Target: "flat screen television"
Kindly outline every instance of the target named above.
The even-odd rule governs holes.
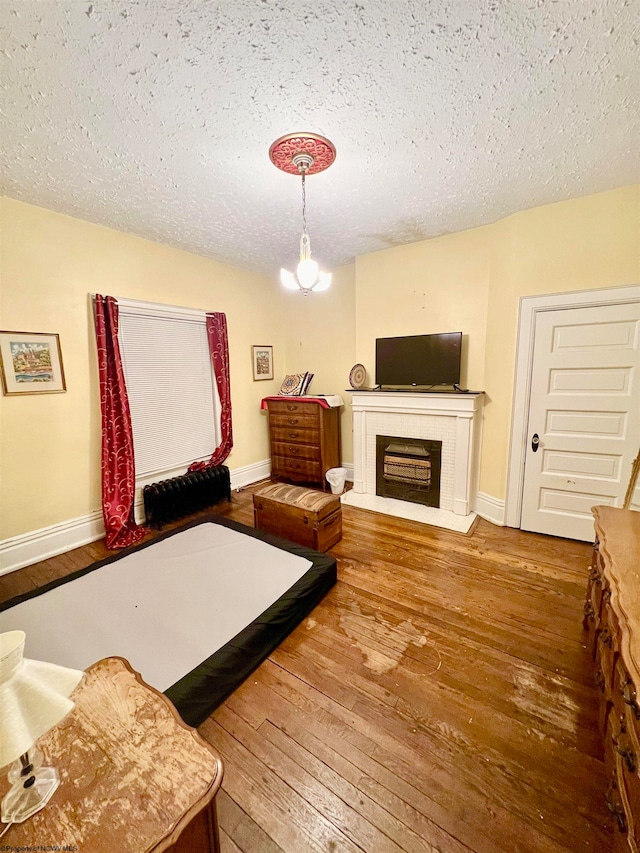
[[[460,381],[462,338],[462,332],[383,338],[376,339],[376,383],[381,386],[420,386],[457,385]]]

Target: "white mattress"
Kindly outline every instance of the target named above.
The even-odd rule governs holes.
[[[103,657],[118,655],[126,658],[147,682],[162,692],[223,646],[282,595],[311,568],[312,562],[215,523],[204,523],[144,548],[0,613],[0,631],[19,629],[26,631],[25,657],[83,669]]]

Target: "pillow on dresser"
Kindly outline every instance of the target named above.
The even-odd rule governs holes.
[[[306,395],[309,387],[314,377],[314,374],[308,372],[305,379],[302,391],[301,390],[301,395]]]
[[[278,393],[278,395],[294,396],[301,396],[304,392],[303,390],[307,381],[308,374],[306,373],[293,374],[287,375],[284,380]]]

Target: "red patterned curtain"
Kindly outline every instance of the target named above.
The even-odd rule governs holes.
[[[146,528],[136,525],[134,517],[135,471],[131,419],[118,339],[118,304],[114,297],[95,295],[95,319],[98,359],[102,424],[102,504],[107,548],[118,549],[135,544],[148,532]]]
[[[194,463],[189,467],[189,471],[195,471],[221,464],[227,459],[233,446],[231,411],[231,401],[229,367],[229,356],[227,326],[225,313],[215,312],[206,314],[206,324],[210,356],[221,406],[221,442],[209,460]]]

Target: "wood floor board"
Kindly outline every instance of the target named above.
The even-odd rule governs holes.
[[[228,794],[223,788],[217,796],[217,810],[220,829],[229,839],[223,843],[221,838],[222,853],[224,853],[226,843],[227,848],[232,852],[251,853],[258,850],[262,853],[281,853],[281,848],[262,830],[260,826],[247,815]]]
[[[370,658],[368,649],[359,642],[347,641],[336,632],[328,632],[323,625],[323,633],[307,636],[291,650],[294,640],[284,643],[271,657],[282,667],[296,656],[303,659],[312,681],[315,668],[330,669],[338,680],[346,681],[390,706],[396,706],[400,698],[419,700],[420,694],[430,680],[454,696],[461,696],[480,705],[487,714],[508,716],[528,728],[534,719],[536,736],[542,735],[600,760],[602,756],[602,742],[597,730],[597,709],[591,707],[591,691],[565,677],[550,674],[530,666],[516,662],[503,655],[474,654],[469,656],[457,654],[455,639],[440,637],[431,644],[431,640],[422,648],[423,658],[406,656],[400,669],[390,657],[388,667],[380,668],[380,660]],[[588,715],[591,725],[586,733],[578,723],[578,716],[584,724]],[[297,666],[296,673],[301,677],[301,669]]]
[[[371,672],[362,665],[362,651],[345,643],[340,636],[323,631],[321,635],[306,636],[303,643],[293,640],[289,643],[284,643],[273,653],[272,658],[279,666],[286,667],[290,661],[295,667],[296,674],[300,677],[304,677],[306,681],[317,685],[315,674],[319,672],[330,672],[338,683],[348,683],[364,693],[368,693],[379,701],[393,706],[397,704],[399,694],[390,681],[386,687],[381,679],[371,678]],[[354,700],[352,695],[348,703],[343,703],[347,707],[351,706]]]
[[[505,652],[486,641],[487,624],[480,622],[483,632],[479,637],[473,630],[472,619],[454,620],[448,614],[443,620],[441,611],[435,619],[431,609],[425,613],[423,606],[406,605],[372,593],[367,590],[355,590],[347,584],[341,584],[332,592],[332,596],[321,603],[316,610],[323,629],[349,640],[349,630],[360,623],[364,626],[369,625],[371,630],[382,638],[387,634],[389,625],[393,626],[395,634],[406,624],[410,640],[416,631],[427,639],[429,645],[434,643],[449,648],[459,656],[463,653],[474,658],[479,656],[496,659],[500,666],[516,657],[524,663],[534,663],[527,658],[525,645],[521,643],[516,655]],[[572,637],[566,641],[577,654],[576,667],[562,675],[573,680],[588,672],[589,678],[589,690],[593,687],[589,663],[584,656],[584,637],[581,631],[577,636],[574,628]],[[562,648],[547,647],[549,666],[543,668],[537,660],[536,665],[554,674],[558,674]],[[422,645],[410,643],[405,651],[408,657],[416,657],[420,661]],[[576,605],[582,607],[582,599]]]
[[[409,699],[401,696],[393,717],[407,722],[428,738],[428,747],[432,752],[437,751],[442,761],[446,760],[451,739],[465,751],[470,776],[475,772],[475,756],[481,744],[483,760],[502,767],[506,773],[520,778],[533,787],[541,787],[544,792],[553,791],[553,782],[548,781],[552,775],[555,779],[571,778],[587,764],[591,772],[579,776],[579,795],[588,799],[603,783],[602,763],[574,751],[565,749],[552,738],[546,737],[541,742],[538,734],[525,725],[489,709],[482,703],[448,689],[434,680],[430,689],[426,689],[425,679],[421,683],[416,679]],[[297,660],[304,660],[303,655],[294,660],[279,649],[273,657],[285,674],[292,673],[310,689],[321,690],[323,697],[345,709],[341,694],[335,695],[331,688],[333,682],[316,677],[310,680],[321,687],[312,688],[309,684],[309,664],[299,668]],[[366,718],[379,711],[380,702],[369,694],[360,693],[352,680],[352,689],[358,696],[357,705],[362,708],[367,704]],[[527,766],[526,757],[534,744],[537,745],[538,764],[534,767]],[[562,801],[564,788],[560,785],[554,796]],[[353,703],[347,710],[354,711]]]
[[[296,747],[293,741],[285,736],[278,738],[269,737],[270,727],[268,723],[263,724],[258,732],[251,729],[230,709],[221,709],[215,720],[230,733],[244,744],[268,767],[280,776],[286,774],[288,779],[295,781],[296,788],[317,811],[339,828],[346,837],[365,850],[375,850],[381,853],[402,853],[402,849],[391,836],[385,814],[375,814],[376,824],[369,819],[372,815],[366,815],[366,805],[363,799],[354,807],[357,798],[350,783],[343,779],[338,779],[328,766],[314,759],[312,754]]]
[[[478,853],[497,850],[496,843],[477,825],[470,831],[460,819],[453,822],[451,810],[438,809],[436,804],[409,782],[404,775],[399,776],[351,744],[349,740],[336,734],[333,729],[319,724],[309,725],[309,721],[287,713],[285,708],[272,711],[278,722],[272,724],[278,727],[290,737],[369,797],[383,807],[422,838],[430,838],[437,843],[445,839],[444,843],[450,845],[457,840],[464,850],[472,849]],[[449,835],[440,827],[443,822],[452,824],[453,834]],[[515,849],[511,841],[507,841],[504,852],[513,853]],[[465,833],[468,837],[465,845],[464,840]]]
[[[509,804],[503,809],[498,802],[487,799],[483,791],[473,786],[461,786],[459,767],[440,763],[431,755],[421,756],[419,761],[413,745],[407,745],[405,736],[398,739],[371,723],[370,713],[360,717],[350,713],[345,720],[339,706],[328,705],[321,695],[301,701],[293,683],[286,684],[271,666],[258,669],[259,686],[256,696],[267,709],[267,715],[274,723],[290,727],[293,718],[310,731],[316,731],[340,753],[354,761],[354,752],[362,760],[367,756],[370,768],[377,763],[388,772],[400,766],[398,778],[418,783],[422,794],[408,800],[422,814],[477,851],[502,851],[510,853],[519,848],[515,843],[518,838],[535,839],[535,846],[523,846],[525,851],[555,851],[562,849],[537,832],[537,825],[515,815]],[[361,732],[373,732],[377,742]],[[263,682],[271,685],[273,690],[263,690]],[[506,846],[501,845],[506,838]]]
[[[0,595],[3,601],[16,597],[31,591],[37,587],[31,578],[26,569],[12,572],[0,577]]]
[[[216,799],[218,820],[220,825],[231,838],[236,829],[246,814],[229,795],[226,790],[221,789]]]
[[[267,721],[260,730],[264,738],[276,746],[344,802],[394,843],[394,848],[409,853],[424,853],[426,845],[442,853],[469,853],[469,848],[447,834],[436,824],[417,820],[415,815],[408,815],[406,805],[389,796],[380,798],[381,802],[374,799],[364,790],[367,786],[358,787],[357,782],[364,782],[359,775],[356,781],[351,781],[348,763],[326,750],[318,749],[319,744],[309,744],[309,748],[285,732]],[[369,833],[370,841],[360,840],[371,850],[383,849],[381,843]]]
[[[225,831],[222,827],[219,828],[220,846],[220,853],[248,853],[248,851],[244,851],[239,847],[237,845]]]
[[[388,742],[379,736],[384,730],[394,741],[411,742],[412,761],[409,767],[435,757],[441,767],[449,764],[455,767],[459,784],[468,790],[476,784],[492,802],[505,804],[530,825],[544,821],[542,831],[569,849],[576,839],[591,834],[596,841],[595,849],[606,850],[607,846],[597,844],[608,838],[607,828],[609,821],[605,806],[601,805],[596,812],[587,809],[582,795],[566,797],[566,786],[575,781],[572,777],[555,771],[552,777],[545,776],[535,783],[537,766],[525,768],[491,748],[466,739],[456,730],[443,725],[439,730],[419,713],[414,713],[404,705],[391,716],[384,708],[373,708],[362,700],[353,707],[354,719],[367,720],[370,726],[375,727],[381,742]],[[605,786],[604,773],[600,773],[598,789]],[[596,800],[592,792],[589,802]]]
[[[373,755],[377,746],[376,742],[313,701],[294,691],[287,690],[286,685],[278,681],[278,675],[270,677],[265,667],[260,667],[253,685],[252,696],[253,701],[259,701],[264,709],[264,719],[272,722],[283,719],[288,720],[293,718],[303,721],[314,729],[321,725],[323,731],[330,731],[337,737],[351,744],[353,748],[367,755]],[[248,701],[241,698],[237,690],[225,703],[239,716],[249,723],[251,715]],[[213,714],[214,720],[219,711]]]
[[[264,673],[267,678],[273,678],[274,689],[291,695],[291,691],[296,691],[313,698],[315,702],[370,737],[374,730],[379,743],[382,730],[400,740],[410,738],[416,758],[436,757],[442,766],[455,759],[457,773],[467,779],[470,785],[479,780],[484,788],[508,799],[509,792],[521,788],[525,800],[530,801],[529,818],[547,813],[547,821],[553,816],[561,824],[563,833],[566,825],[575,824],[575,830],[584,829],[584,822],[575,816],[566,817],[562,805],[558,806],[554,798],[563,801],[564,784],[573,781],[573,774],[560,777],[559,768],[553,767],[553,779],[541,777],[539,785],[543,792],[535,794],[529,785],[531,771],[535,774],[536,768],[532,767],[528,773],[516,764],[487,746],[478,752],[475,742],[464,739],[458,730],[443,725],[441,730],[433,727],[433,721],[414,718],[410,712],[403,715],[389,711],[384,707],[375,705],[362,696],[350,712],[324,694],[312,693],[306,682],[283,669],[274,678],[268,663]],[[593,784],[604,786],[604,774],[598,761],[598,777]],[[582,813],[581,803],[590,801],[581,790],[576,808]],[[600,816],[606,824],[608,818],[603,801],[600,805]],[[591,780],[587,777],[585,784],[589,792]],[[517,777],[519,769],[526,778]],[[542,758],[543,753],[539,748],[537,757]]]
[[[457,730],[433,727],[427,721],[414,719],[409,712],[403,715],[385,705],[376,704],[361,696],[352,710],[346,709],[293,674],[266,661],[254,675],[265,680],[274,690],[296,705],[301,704],[295,694],[300,694],[307,710],[310,704],[315,704],[372,740],[400,750],[409,767],[435,761],[438,767],[454,766],[456,783],[471,788],[476,784],[495,799],[509,803],[511,797],[517,799],[522,818],[536,825],[541,813],[564,838],[567,831],[578,835],[591,834],[600,839],[607,837],[608,816],[603,798],[594,813],[589,813],[588,804],[594,800],[593,792],[585,799],[581,790],[571,801],[571,807],[577,810],[575,814],[568,814],[564,806],[564,786],[572,787],[573,776],[561,777],[554,771],[553,778],[541,777],[538,787],[529,785],[531,773],[535,773],[535,765],[518,777],[519,766],[493,750],[462,738]],[[598,764],[598,779],[604,788],[604,771]],[[584,784],[588,792],[592,783],[586,778]],[[545,831],[552,828],[547,823]]]
[[[292,785],[282,780],[282,776],[253,753],[255,745],[248,733],[255,731],[246,725],[243,730],[248,743],[242,743],[215,720],[209,719],[200,726],[200,731],[221,754],[229,756],[225,770],[225,789],[280,847],[286,853],[299,853],[303,850],[311,852],[331,850],[358,853],[364,849],[345,836],[337,825],[323,815],[305,798],[304,793],[296,789],[294,780]],[[271,756],[271,762],[284,774],[284,766],[291,770],[291,763]]]
[[[449,571],[445,561],[437,568],[432,563],[429,569],[405,568],[402,577],[406,588],[421,590],[425,603],[431,603],[440,608],[445,607],[453,600],[457,602],[458,611],[464,615],[471,614],[485,621],[490,617],[497,622],[513,629],[525,629],[531,631],[543,631],[551,637],[564,636],[573,626],[572,611],[573,600],[560,602],[554,597],[528,590],[521,582],[519,591],[515,586],[510,589],[500,587],[493,582],[483,585],[475,578],[466,579],[454,570]],[[342,579],[356,587],[368,583],[372,571],[376,571],[376,585],[384,586],[390,596],[402,594],[398,568],[389,563],[375,562],[368,567],[366,574],[347,564],[343,567]],[[536,615],[531,610],[536,606],[545,609]],[[405,593],[404,600],[409,604],[408,595],[416,596],[415,592]]]
[[[359,534],[360,539],[372,552],[372,556],[387,555],[402,563],[404,554],[409,562],[426,557],[437,558],[447,552],[454,560],[457,554],[465,554],[470,558],[475,554],[481,557],[490,556],[493,564],[518,570],[523,569],[532,573],[557,579],[563,583],[580,583],[589,561],[590,545],[533,534],[526,534],[529,540],[523,540],[521,531],[514,531],[515,536],[511,536],[509,528],[497,528],[481,518],[473,535],[469,536],[434,528],[431,535],[424,537],[424,525],[413,522],[404,522],[403,530],[398,530],[395,519],[390,523],[381,523],[373,527],[366,522],[376,514],[349,507],[353,515],[353,532],[347,524],[343,529]]]
[[[480,518],[469,536],[344,506],[342,540],[330,550],[338,560],[338,583],[304,621],[198,730],[221,754],[226,771],[218,801],[222,853],[517,853],[610,853],[614,830],[604,799],[606,790],[592,662],[581,627],[590,553],[590,545],[494,526]],[[76,571],[111,554],[99,541],[0,577],[0,602]],[[254,487],[245,487],[215,508],[221,515],[252,525]]]
[[[541,627],[537,631],[535,624],[529,627],[524,624],[507,619],[488,608],[483,608],[484,612],[471,611],[465,606],[450,603],[446,596],[434,597],[431,590],[426,590],[417,597],[400,589],[396,583],[390,585],[384,580],[376,580],[375,591],[371,596],[391,600],[395,597],[398,603],[417,613],[434,624],[449,625],[463,636],[467,636],[482,644],[488,644],[510,655],[553,672],[556,668],[565,675],[585,665],[584,638],[581,632],[573,631],[573,637],[569,640],[559,630],[550,635]],[[374,584],[362,580],[359,585],[348,569],[342,569],[341,580],[366,596]],[[582,606],[576,602],[576,615],[580,613]],[[590,681],[591,677],[585,668],[585,679]]]

